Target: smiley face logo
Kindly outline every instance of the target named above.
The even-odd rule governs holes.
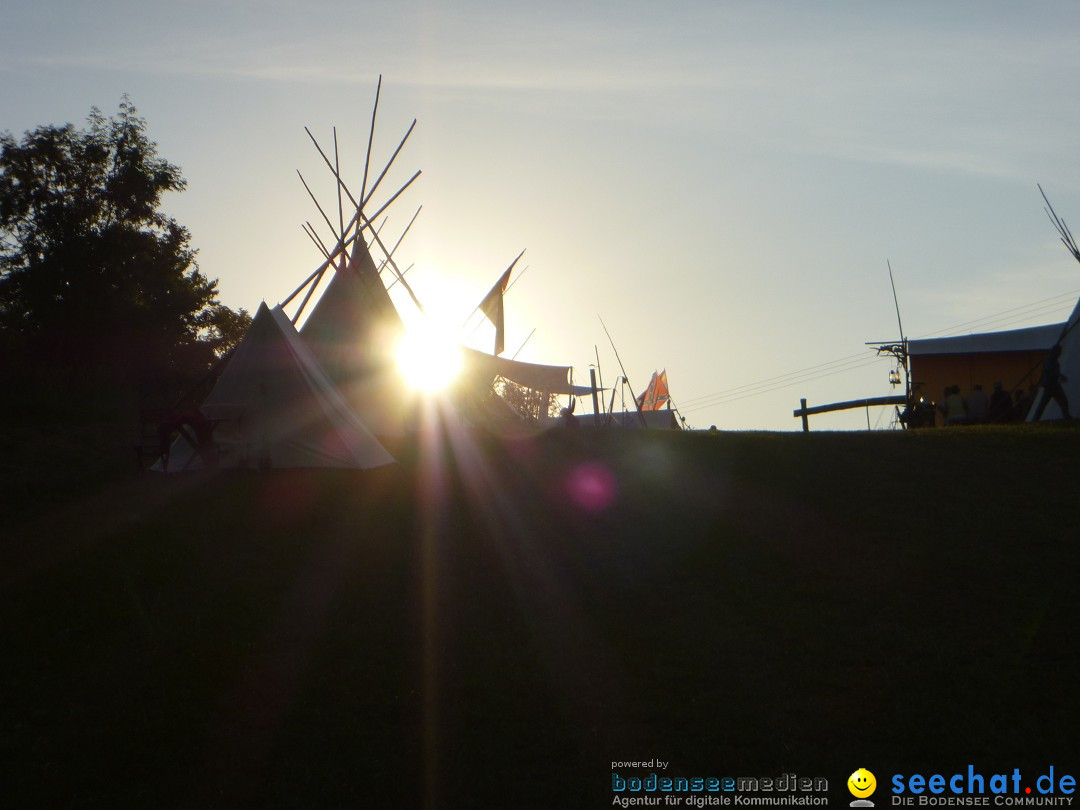
[[[864,768],[860,768],[852,773],[847,782],[848,788],[851,794],[857,798],[862,799],[868,797],[873,794],[876,788],[876,779],[873,773]]]

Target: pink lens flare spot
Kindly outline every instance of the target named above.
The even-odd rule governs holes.
[[[572,470],[567,479],[567,493],[572,502],[583,509],[594,513],[603,511],[610,507],[615,499],[617,487],[615,477],[607,467],[596,463],[584,463]]]

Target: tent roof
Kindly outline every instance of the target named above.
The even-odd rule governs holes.
[[[576,389],[570,383],[571,367],[557,366],[522,362],[487,354],[467,347],[463,349],[464,374],[480,376],[493,380],[498,375],[535,390],[555,394],[574,394]]]
[[[1063,323],[1012,330],[929,339],[908,340],[908,354],[913,357],[933,355],[987,353],[1030,351],[1046,351],[1056,343],[1065,327]]]

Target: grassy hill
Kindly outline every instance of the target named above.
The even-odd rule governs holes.
[[[164,478],[110,473],[46,499],[13,508],[0,553],[0,761],[5,762],[5,800],[14,806],[491,807],[608,807],[613,761],[664,759],[670,776],[767,776],[790,772],[828,778],[833,803],[850,802],[843,781],[860,765],[877,772],[882,803],[891,773],[1009,773],[1080,772],[1077,625],[1080,430],[1049,425],[905,433],[693,434],[563,432],[513,441],[458,435],[402,455],[403,465],[373,472],[313,471],[238,472]]]

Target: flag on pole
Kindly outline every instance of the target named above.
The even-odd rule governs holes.
[[[660,410],[670,403],[670,394],[665,370],[659,373],[654,372],[646,389],[637,399],[637,403],[641,411]]]
[[[510,276],[511,269],[507,269],[478,307],[494,325],[496,330],[494,354],[499,356],[504,350],[504,308],[503,295],[507,287]]]
[[[481,302],[477,308],[494,324],[496,330],[494,355],[500,355],[504,350],[504,311],[503,296],[507,288],[512,270],[525,251],[522,251],[506,270],[490,291]]]

